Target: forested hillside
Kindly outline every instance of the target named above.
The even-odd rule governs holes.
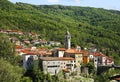
[[[7,29],[17,29],[22,31],[35,32],[40,34],[42,39],[43,38],[44,38],[48,40],[52,40],[64,42],[64,34],[68,28],[72,36],[72,46],[74,47],[77,45],[88,47],[94,46],[100,49],[100,51],[101,51],[107,54],[112,55],[116,58],[118,59],[119,58],[120,50],[120,11],[107,10],[103,9],[94,8],[84,7],[66,6],[56,5],[33,5],[22,3],[18,3],[14,4],[6,0],[0,0],[0,28]]]

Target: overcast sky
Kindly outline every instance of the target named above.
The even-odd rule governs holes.
[[[74,6],[78,6],[93,7],[99,8],[110,9],[119,10],[120,12],[120,0],[8,0],[14,3],[18,2],[22,2],[27,3],[38,5],[47,5],[56,4],[67,5],[72,6],[70,5]]]

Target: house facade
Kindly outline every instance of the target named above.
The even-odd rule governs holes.
[[[34,64],[34,60],[38,60],[39,54],[32,52],[28,52],[30,53],[26,53],[22,55],[23,57],[23,67],[27,69],[28,70],[32,70]]]
[[[101,65],[106,66],[104,65],[108,66],[109,64],[109,66],[114,64],[114,61],[112,57],[109,57],[100,52],[95,52],[94,54],[93,52],[94,58],[93,62],[94,60],[94,66],[97,68],[98,65]]]
[[[67,49],[63,48],[59,48],[57,52],[58,52],[58,57],[64,57],[65,51]]]
[[[64,70],[65,69],[69,70],[69,72],[73,72],[74,70],[74,58],[66,57],[40,57],[40,63],[39,64],[41,65],[39,65],[41,69],[44,73],[51,73],[49,74],[53,75],[57,74],[60,70]]]

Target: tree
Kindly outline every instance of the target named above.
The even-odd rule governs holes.
[[[20,61],[20,59],[19,61],[20,57],[15,56],[15,45],[12,43],[11,42],[9,39],[9,37],[5,34],[0,33],[0,58],[2,58],[8,61],[12,64],[14,65],[19,63],[17,62]]]
[[[20,82],[32,82],[32,80],[28,77],[23,77]]]
[[[17,66],[13,66],[8,62],[3,59],[0,58],[0,82],[20,82],[21,78],[23,74],[23,69]]]
[[[95,76],[94,81],[97,82],[103,82],[101,81],[106,82],[110,82],[109,76],[110,77],[114,75],[115,73],[116,75],[116,71],[112,68],[107,71],[97,76]]]
[[[8,59],[9,57],[13,57],[15,54],[14,46],[10,41],[8,36],[4,34],[0,34],[0,45],[1,43],[0,48],[0,57],[5,58],[3,59]]]
[[[8,11],[14,8],[15,6],[15,5],[7,0],[0,0],[0,9]]]

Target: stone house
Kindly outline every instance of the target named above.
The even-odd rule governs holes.
[[[21,56],[23,56],[23,67],[27,69],[28,70],[32,70],[34,64],[34,60],[38,60],[39,54],[40,53],[32,52],[27,52]]]
[[[74,70],[74,58],[66,57],[40,57],[40,61],[39,65],[41,69],[44,73],[50,73],[51,75],[55,75],[56,74],[61,70],[65,70],[65,69],[70,71],[68,72],[73,72]]]
[[[93,52],[94,58],[94,66],[97,68],[98,65],[105,65],[103,66],[108,65],[113,65],[114,63],[114,61],[112,57],[109,57],[100,52],[95,52],[94,54]]]
[[[65,51],[67,49],[63,48],[59,48],[57,51],[58,57],[64,57]]]

